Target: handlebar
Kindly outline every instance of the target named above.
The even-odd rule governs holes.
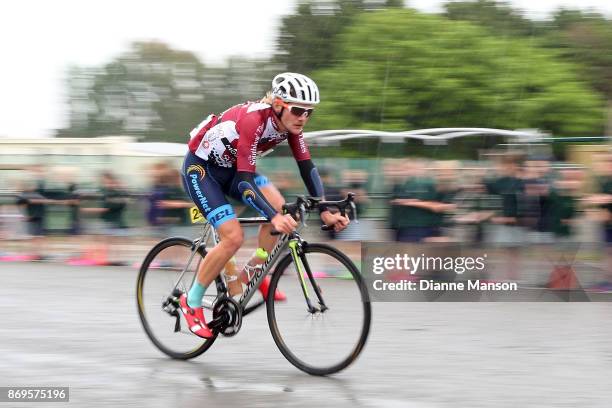
[[[296,220],[301,220],[302,224],[306,227],[305,218],[306,213],[321,208],[337,208],[342,216],[346,216],[347,208],[349,208],[355,222],[358,222],[356,208],[354,201],[355,193],[349,192],[345,199],[336,201],[325,201],[317,197],[312,197],[298,196],[295,202],[287,203],[283,204],[283,214],[289,214]],[[320,228],[325,231],[331,230],[334,226],[324,225]],[[271,235],[279,235],[280,233],[274,230]]]

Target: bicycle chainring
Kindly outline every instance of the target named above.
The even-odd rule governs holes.
[[[242,324],[242,311],[238,303],[232,298],[227,296],[217,300],[213,309],[213,320],[220,318],[222,323],[218,330],[223,336],[230,337],[236,335],[240,329]]]

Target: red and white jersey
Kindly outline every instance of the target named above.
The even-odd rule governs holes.
[[[189,150],[199,157],[222,167],[235,167],[239,171],[255,172],[257,155],[267,151],[287,139],[296,161],[310,159],[310,154],[304,140],[302,133],[296,135],[285,132],[281,132],[278,128],[274,111],[269,104],[253,102],[248,102],[231,107],[221,114],[221,120],[212,114],[190,132],[191,139],[189,143]]]

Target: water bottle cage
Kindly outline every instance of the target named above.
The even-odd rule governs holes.
[[[245,265],[244,270],[246,273],[249,281],[251,281],[252,277],[256,275],[257,270],[262,266],[260,265],[247,265],[249,264]]]

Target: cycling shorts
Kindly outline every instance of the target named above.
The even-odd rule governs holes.
[[[235,186],[234,179],[237,173],[236,167],[228,168],[218,166],[203,159],[188,151],[181,170],[183,185],[185,190],[207,220],[215,228],[236,217],[233,207],[228,203],[227,196],[242,202],[241,194]],[[255,173],[255,183],[259,188],[271,184],[265,176]]]

